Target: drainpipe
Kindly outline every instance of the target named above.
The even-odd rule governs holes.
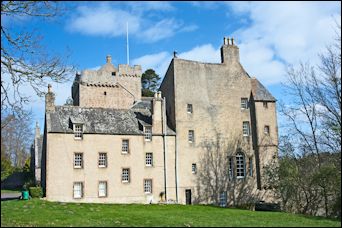
[[[167,166],[166,160],[167,161],[166,157],[167,153],[166,154],[167,148],[166,141],[167,131],[166,126],[167,128],[166,121],[166,111],[165,107],[166,102],[166,98],[164,97],[165,98],[161,101],[163,102],[162,111],[163,129],[163,144],[164,162],[164,183],[165,199],[166,203],[167,201]]]

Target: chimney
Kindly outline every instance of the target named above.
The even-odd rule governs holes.
[[[51,84],[48,84],[48,92],[45,96],[45,106],[46,112],[54,112],[55,110],[55,95],[52,91],[52,87]]]
[[[111,63],[111,57],[112,56],[108,55],[106,57],[106,63]]]
[[[163,132],[162,119],[163,121],[162,116],[163,112],[162,111],[163,100],[162,98],[161,91],[159,91],[155,93],[152,103],[153,107],[152,112],[153,110],[152,117],[152,132],[155,134],[162,134]]]
[[[234,43],[234,38],[224,37],[224,41],[222,46],[221,49],[221,63],[226,64],[234,63],[238,63],[240,61],[239,58],[239,49]]]
[[[40,136],[40,130],[39,125],[37,120],[36,122],[35,134],[35,138],[41,137]]]

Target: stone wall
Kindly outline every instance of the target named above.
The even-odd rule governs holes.
[[[144,136],[84,134],[83,140],[75,140],[73,134],[64,134],[48,133],[47,158],[46,197],[50,201],[73,202],[121,203],[151,203],[157,203],[160,199],[159,194],[164,191],[164,181],[163,136],[153,136],[152,141],[148,142],[144,141]],[[174,152],[175,136],[168,136],[166,140],[167,149],[166,156],[169,158],[166,166],[168,199],[175,200]],[[73,199],[73,182],[80,181],[84,183],[84,197],[81,199]],[[73,168],[74,152],[83,152],[84,168],[80,169]],[[108,192],[108,196],[103,198],[98,197],[98,181],[107,181]],[[99,152],[106,152],[108,164],[107,168],[98,168],[98,160]],[[130,168],[130,183],[121,183],[121,177],[122,168]],[[144,194],[143,179],[152,179],[152,194]],[[129,154],[121,154],[122,139],[128,139],[130,148]],[[153,152],[153,167],[147,167],[145,164],[145,157],[147,152]]]
[[[262,156],[260,163],[257,166],[259,143],[253,150],[252,120],[251,109],[241,109],[241,98],[250,98],[252,90],[251,79],[239,62],[239,53],[238,48],[234,45],[223,45],[222,50],[222,64],[216,64],[204,63],[174,58],[171,63],[160,88],[164,96],[168,96],[167,111],[170,119],[176,121],[171,125],[175,127],[177,133],[176,140],[177,166],[178,171],[179,203],[185,203],[185,189],[191,189],[196,195],[196,183],[197,175],[192,173],[191,167],[194,162],[199,167],[200,158],[206,153],[202,145],[207,141],[215,142],[220,134],[223,140],[238,137],[245,143],[243,150],[245,156],[246,170],[246,174],[249,169],[248,159],[251,158],[253,163],[253,177],[246,177],[251,192],[259,192],[258,197],[261,198],[268,195],[257,190],[257,175],[262,173],[259,169],[263,168],[273,156],[276,150],[277,140],[277,131],[276,116],[274,102],[269,104],[268,111],[263,110],[260,106],[260,102],[256,104],[256,109],[257,131],[254,133],[263,136],[263,126],[267,123],[270,127],[272,145],[260,148],[259,152]],[[248,121],[250,125],[250,136],[246,137],[242,137],[242,126],[244,121]],[[193,129],[195,137],[193,144],[188,141],[188,131]],[[187,104],[192,104],[193,108],[193,113],[187,113]],[[171,87],[174,91],[174,95],[170,95],[172,92]]]

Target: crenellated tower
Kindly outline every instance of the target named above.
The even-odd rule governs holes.
[[[90,107],[124,109],[128,109],[137,101],[141,100],[141,79],[142,71],[140,65],[135,65],[132,67],[126,64],[119,64],[117,69],[111,62],[111,57],[109,54],[106,58],[106,64],[97,70],[85,70],[81,73],[77,73],[72,88],[72,96],[75,106]]]

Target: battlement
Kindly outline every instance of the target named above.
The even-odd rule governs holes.
[[[118,70],[119,76],[123,76],[136,77],[141,77],[142,75],[142,70],[140,65],[135,65],[132,67],[126,64],[119,64],[118,66]]]

